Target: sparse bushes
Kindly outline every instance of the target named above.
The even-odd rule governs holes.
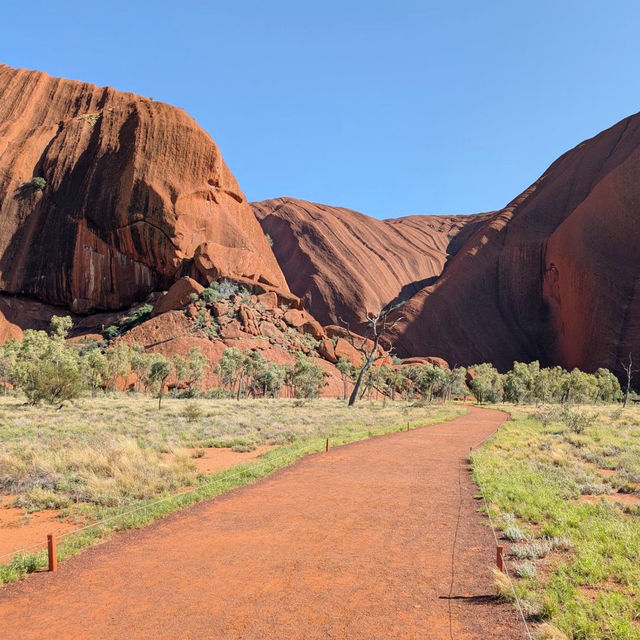
[[[32,194],[43,191],[47,185],[46,179],[40,176],[34,176],[28,181],[24,183],[17,189],[18,197],[25,197]]]
[[[478,402],[498,402],[502,400],[518,404],[529,403],[554,403],[577,404],[602,402],[606,403],[618,401],[623,397],[618,379],[608,369],[600,368],[593,374],[587,374],[577,369],[567,372],[560,367],[540,368],[538,361],[527,363],[514,362],[512,369],[502,376],[491,364],[484,363],[470,367],[475,374],[468,384]]]

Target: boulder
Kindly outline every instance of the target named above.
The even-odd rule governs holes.
[[[319,354],[326,360],[332,363],[337,363],[338,358],[335,352],[334,346],[332,340],[326,337],[324,337],[320,342],[317,349]]]
[[[183,277],[178,280],[163,294],[159,298],[155,304],[151,315],[152,317],[169,311],[182,309],[190,303],[192,294],[199,295],[205,288],[196,281],[189,277]]]
[[[359,367],[362,363],[363,358],[361,353],[354,348],[348,341],[343,338],[338,338],[334,349],[335,355],[338,359],[342,357],[352,363],[355,367]]]
[[[288,309],[284,314],[283,318],[286,323],[290,326],[295,328],[299,328],[306,322],[311,318],[306,312],[300,310],[294,309]]]
[[[241,304],[239,310],[240,321],[244,332],[255,336],[260,334],[260,333],[254,311],[248,306],[244,304]]]
[[[322,339],[325,335],[324,329],[321,324],[312,318],[308,320],[300,327],[298,329],[301,333],[311,335],[314,339],[318,340]]]
[[[263,306],[267,310],[272,310],[278,307],[278,296],[274,291],[270,291],[257,296],[257,304]]]

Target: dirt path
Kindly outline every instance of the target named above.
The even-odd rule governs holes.
[[[490,569],[496,553],[491,531],[483,525],[467,465],[468,448],[489,435],[506,416],[498,411],[471,409],[468,415],[443,424],[367,440],[312,456],[258,483],[188,509],[140,530],[121,534],[61,565],[57,574],[42,573],[0,591],[0,636],[3,640],[90,639],[244,639],[303,640],[324,639],[436,640],[489,639],[516,640],[523,637],[521,623],[510,606],[494,602]],[[456,527],[455,569],[451,586],[453,544]]]

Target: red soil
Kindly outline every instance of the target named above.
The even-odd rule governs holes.
[[[19,549],[29,547],[42,542],[43,549],[46,544],[46,537],[48,533],[61,534],[79,526],[71,520],[67,521],[58,519],[59,512],[55,510],[47,510],[29,514],[25,513],[24,509],[9,506],[17,496],[0,496],[0,556],[7,554]],[[0,557],[0,563],[9,562],[14,556],[8,556],[4,558]],[[41,550],[37,548],[32,551]]]
[[[121,534],[61,565],[57,574],[40,574],[0,591],[0,616],[3,640],[106,638],[311,639],[320,638],[439,639],[517,639],[524,635],[514,609],[495,601],[490,570],[495,554],[491,531],[483,524],[468,469],[468,448],[489,435],[506,416],[500,412],[471,409],[470,414],[448,423],[359,442],[312,456],[251,486],[185,510],[141,530]]]
[[[238,465],[255,460],[267,451],[273,448],[273,446],[267,445],[261,445],[249,452],[236,452],[229,448],[214,447],[204,448],[184,448],[190,455],[194,455],[198,452],[203,452],[202,456],[194,458],[194,462],[198,470],[203,473],[214,473],[231,468]]]

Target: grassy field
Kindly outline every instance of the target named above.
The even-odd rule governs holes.
[[[92,525],[81,533],[65,538],[59,546],[59,558],[64,558],[118,530],[140,526],[180,508],[250,482],[324,447],[325,438],[330,436],[332,446],[380,434],[442,421],[462,414],[467,410],[457,405],[425,405],[401,402],[363,402],[350,410],[342,400],[319,399],[310,401],[288,400],[166,400],[162,410],[158,412],[155,400],[144,396],[122,395],[81,400],[60,410],[25,405],[20,398],[0,398],[0,495],[12,495],[12,504],[31,512],[46,509],[60,509],[60,518],[73,519],[79,526]],[[238,451],[250,451],[260,445],[274,446],[257,460],[213,475],[199,472],[194,460],[206,447],[228,447]],[[19,555],[12,562],[0,565],[0,584],[16,579],[45,565],[44,551]],[[139,507],[143,507],[131,515],[119,515]],[[91,524],[109,518],[107,524]],[[160,497],[175,496],[158,503]],[[186,446],[197,450],[185,453]]]
[[[475,479],[484,489],[492,518],[507,542],[507,561],[516,577],[516,591],[541,638],[569,638],[573,640],[623,640],[640,639],[640,509],[640,409],[615,406],[594,406],[573,410],[511,407],[512,420],[504,425],[498,434],[472,456]],[[498,583],[505,597],[511,597],[507,584]]]

